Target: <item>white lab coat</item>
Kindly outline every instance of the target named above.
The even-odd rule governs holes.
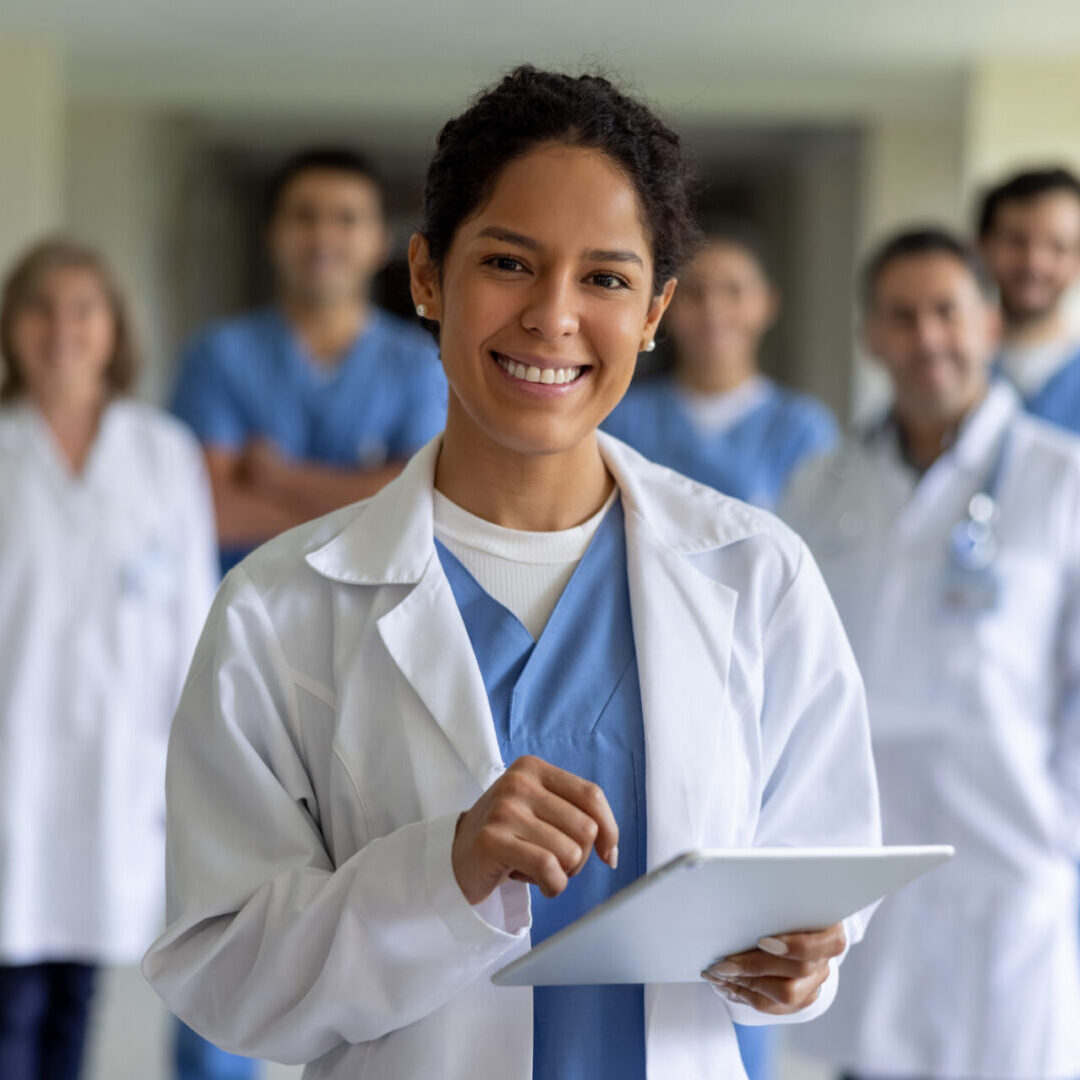
[[[40,412],[27,402],[0,410],[0,963],[21,963],[58,959],[127,963],[137,960],[160,928],[164,904],[164,774],[168,729],[190,656],[212,598],[216,578],[212,507],[201,454],[195,441],[175,420],[146,405],[120,400],[107,407],[83,474],[73,476]]]
[[[882,902],[864,942],[845,966],[844,983],[830,1015],[793,1038],[796,1046],[862,1075],[947,1078],[1044,1078],[1080,1076],[1080,960],[1076,863],[1080,842],[1080,442],[1022,414],[1012,389],[997,383],[963,428],[953,449],[939,458],[919,482],[901,460],[890,428],[848,443],[834,458],[808,464],[794,479],[782,512],[815,553],[851,638],[867,687],[886,843],[954,843],[958,852],[953,862]],[[942,617],[939,605],[949,535],[988,476],[1006,427],[1010,433],[997,502],[1001,601],[997,611],[968,618]]]
[[[401,477],[370,500],[288,533],[260,549],[227,577],[202,638],[174,725],[169,762],[169,927],[147,955],[143,971],[172,1009],[199,1032],[227,1048],[285,1062],[310,1062],[307,1080],[440,1076],[444,1080],[503,1080],[531,1075],[531,990],[493,987],[488,975],[528,949],[529,896],[523,884],[510,881],[476,909],[467,904],[450,868],[455,821],[504,770],[483,681],[433,542],[432,489],[438,439],[415,456]],[[880,832],[861,680],[816,567],[797,538],[775,519],[646,461],[606,435],[601,447],[625,501],[630,586],[647,743],[648,862],[651,867],[695,845],[874,844]],[[647,1051],[649,1080],[717,1080],[742,1074],[730,1018],[761,1023],[770,1018],[726,1003],[704,983],[647,988]],[[835,975],[804,1018],[824,1010],[834,993]]]

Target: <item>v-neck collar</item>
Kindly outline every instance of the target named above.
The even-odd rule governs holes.
[[[47,419],[35,403],[27,401],[21,405],[22,417],[30,442],[40,460],[62,490],[71,493],[89,492],[96,486],[98,477],[105,466],[111,445],[115,437],[118,403],[110,400],[102,411],[97,429],[82,468],[78,473],[73,469]]]
[[[270,308],[268,314],[285,346],[284,350],[288,363],[309,384],[316,387],[324,387],[337,382],[362,354],[381,320],[381,313],[377,307],[371,306],[368,318],[360,332],[332,363],[322,365],[310,355],[295,327],[280,308]]]

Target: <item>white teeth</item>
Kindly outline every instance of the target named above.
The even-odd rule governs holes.
[[[580,376],[581,367],[563,368],[546,368],[542,369],[536,366],[527,366],[496,354],[497,361],[504,371],[517,379],[534,383],[562,385],[572,382]]]

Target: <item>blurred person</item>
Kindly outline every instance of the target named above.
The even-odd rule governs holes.
[[[277,292],[273,306],[216,324],[196,336],[183,353],[172,409],[194,429],[204,445],[213,488],[223,571],[258,544],[289,527],[374,493],[400,471],[405,460],[442,428],[445,417],[445,383],[432,340],[424,330],[377,308],[371,300],[372,279],[386,261],[390,241],[380,184],[369,162],[350,150],[329,148],[301,151],[283,164],[270,183],[265,237]]]
[[[979,246],[998,287],[1005,329],[998,359],[1001,370],[1014,383],[1031,413],[1080,434],[1080,334],[1069,323],[1066,308],[1067,297],[1080,272],[1080,179],[1066,169],[1056,167],[1018,173],[986,193],[981,204],[978,221]]]
[[[827,1008],[862,920],[773,940],[709,965],[695,983],[655,986],[497,988],[490,973],[675,853],[697,846],[876,844],[880,833],[862,683],[818,571],[799,539],[772,516],[672,473],[596,429],[628,387],[640,352],[653,340],[694,233],[679,139],[655,114],[598,75],[577,77],[520,67],[442,128],[426,180],[424,224],[409,244],[414,303],[437,330],[450,391],[447,427],[373,498],[272,540],[227,575],[175,722],[169,764],[169,927],[146,956],[144,972],[173,1009],[224,1045],[308,1066],[307,1077],[469,1080],[643,1080],[649,1076],[709,1080],[743,1075],[732,1022],[806,1021]]]
[[[798,471],[780,509],[818,558],[866,681],[886,844],[938,842],[956,845],[950,865],[882,902],[861,946],[845,964],[845,976],[831,1012],[793,1040],[795,1045],[858,1077],[1031,1079],[1080,1077],[1080,957],[1076,863],[1080,840],[1080,441],[1025,413],[1012,385],[989,375],[1001,328],[993,283],[974,250],[942,230],[916,230],[893,237],[868,261],[864,282],[864,342],[891,378],[894,399],[889,412],[827,459],[809,463]]]
[[[666,323],[675,348],[674,371],[646,379],[633,386],[603,427],[651,459],[732,496],[766,507],[774,507],[792,470],[807,456],[823,453],[837,443],[838,429],[828,409],[812,398],[783,389],[760,372],[758,362],[761,340],[778,315],[780,300],[754,239],[744,231],[733,228],[713,233],[688,268],[672,300]]]
[[[135,963],[159,928],[164,906],[164,771],[169,722],[217,580],[212,505],[201,450],[186,428],[164,413],[127,396],[136,375],[136,355],[126,308],[114,277],[98,253],[60,238],[27,251],[8,274],[0,303],[0,846],[0,1073],[6,1080],[61,1080],[78,1076],[98,966]]]

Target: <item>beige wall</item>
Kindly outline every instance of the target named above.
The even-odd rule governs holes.
[[[182,120],[154,110],[122,105],[73,105],[65,111],[66,155],[64,181],[64,213],[66,228],[102,249],[115,266],[132,297],[144,364],[141,390],[145,396],[159,400],[167,393],[177,332],[174,287],[181,272],[176,209],[188,179],[193,140],[189,127]]]
[[[64,91],[62,59],[58,49],[30,42],[0,41],[0,143],[3,147],[3,165],[0,169],[0,266],[6,268],[13,258],[28,242],[60,225],[62,218],[62,163],[64,147]]]

